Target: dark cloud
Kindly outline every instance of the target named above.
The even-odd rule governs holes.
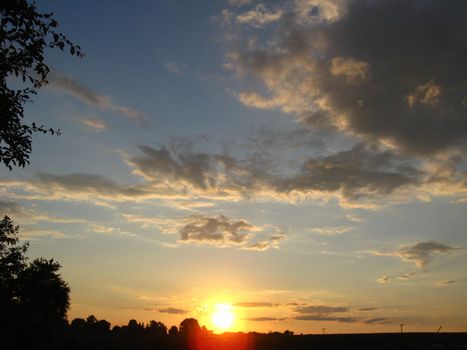
[[[282,321],[286,320],[286,318],[282,318],[268,317],[251,317],[249,318],[242,318],[242,320],[249,321],[259,322],[276,321]]]
[[[170,307],[166,307],[168,308],[162,308],[158,310],[160,313],[177,314],[185,314],[189,312],[189,311],[182,309]]]
[[[276,31],[267,31],[274,36],[263,35],[264,41],[251,46],[240,44],[242,48],[229,53],[230,65],[241,74],[252,75],[264,82],[272,97],[265,98],[251,91],[238,95],[245,104],[262,108],[281,108],[284,112],[296,114],[304,123],[317,128],[325,127],[352,133],[373,143],[390,143],[406,153],[428,155],[465,144],[467,132],[466,108],[462,102],[467,94],[467,47],[467,3],[461,2],[450,3],[445,1],[400,0],[316,2],[306,8],[306,2],[293,2],[278,22]]]
[[[381,317],[377,317],[373,318],[370,318],[363,321],[366,324],[372,325],[377,324],[391,324],[396,322],[393,318]]]
[[[393,254],[399,257],[403,260],[410,262],[412,262],[419,267],[424,267],[433,260],[433,255],[436,253],[448,253],[452,251],[457,249],[438,242],[432,241],[426,242],[419,242],[412,246],[400,248]]]
[[[248,308],[267,307],[274,307],[278,306],[278,304],[267,302],[240,302],[233,305],[237,307]]]
[[[219,186],[219,182],[220,166],[223,170],[233,164],[233,160],[226,156],[216,155],[205,153],[195,153],[188,151],[180,152],[176,153],[164,147],[157,149],[141,145],[140,149],[144,155],[129,157],[128,162],[136,168],[137,173],[151,180],[157,180],[158,182],[169,181],[181,182],[185,185],[190,185],[196,188],[202,189],[215,188]]]
[[[366,307],[358,309],[358,311],[365,312],[370,311],[374,311],[380,309],[376,307]]]
[[[310,306],[298,307],[294,309],[297,312],[303,314],[325,314],[336,313],[345,312],[349,311],[349,309],[345,307],[340,307],[326,306],[321,305],[317,306]]]
[[[202,217],[198,218],[181,228],[179,241],[184,242],[198,242],[223,246],[228,245],[240,245],[246,243],[251,233],[256,230],[254,226],[243,220],[236,221],[221,215],[217,217]]]
[[[351,323],[358,322],[358,320],[352,317],[340,317],[328,316],[312,314],[308,315],[304,314],[306,315],[301,315],[294,317],[295,320],[312,321],[332,321],[344,323]]]
[[[279,180],[277,187],[279,191],[297,191],[310,192],[314,191],[334,193],[340,191],[345,198],[356,199],[363,197],[390,194],[399,188],[416,184],[420,181],[421,172],[412,167],[390,151],[380,151],[376,148],[358,144],[349,150],[340,152],[327,156],[307,160],[303,165],[300,173],[293,177]]]

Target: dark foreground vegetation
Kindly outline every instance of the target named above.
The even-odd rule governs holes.
[[[226,333],[219,335],[204,331],[200,328],[185,334],[181,325],[176,332],[172,326],[172,332],[163,334],[150,326],[144,327],[140,324],[138,328],[133,328],[129,325],[135,321],[131,320],[128,326],[120,327],[116,326],[111,331],[98,321],[94,329],[80,328],[70,325],[60,342],[50,349],[90,350],[147,350],[151,349],[168,350],[277,350],[314,349],[318,350],[357,349],[361,350],[392,349],[446,349],[467,350],[467,333],[442,333],[438,334],[418,333],[348,334],[311,335],[296,335],[274,332],[265,334],[259,333]],[[49,349],[48,347],[25,347],[22,349]]]

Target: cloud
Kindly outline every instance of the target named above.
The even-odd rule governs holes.
[[[114,111],[125,116],[127,118],[135,122],[142,123],[145,119],[143,113],[132,108],[115,104],[111,97],[96,92],[70,77],[62,73],[55,71],[51,71],[48,76],[49,85],[50,87],[64,92],[78,99],[87,105],[104,111]]]
[[[202,217],[198,218],[181,228],[179,242],[191,242],[209,244],[221,246],[241,245],[247,242],[252,232],[260,230],[259,228],[243,220],[236,221],[221,215],[217,217]]]
[[[264,27],[264,26],[277,21],[280,19],[283,13],[281,9],[277,9],[273,11],[268,9],[264,4],[258,4],[254,9],[244,12],[240,14],[235,17],[237,22],[241,23],[248,24],[255,27]]]
[[[255,308],[270,307],[274,307],[278,306],[278,304],[269,302],[239,302],[234,304],[235,307],[250,308]]]
[[[376,307],[366,307],[358,309],[358,311],[365,312],[370,311],[374,311],[380,309]]]
[[[297,175],[284,179],[278,180],[277,187],[278,191],[283,192],[299,191],[304,192],[322,192],[331,194],[340,193],[343,197],[353,200],[363,197],[380,196],[390,194],[399,189],[416,185],[421,179],[421,172],[411,166],[391,151],[382,151],[359,143],[351,149],[323,157],[311,158],[304,162],[300,171]]]
[[[398,276],[397,275],[397,279],[402,280],[407,280],[416,274],[418,272],[407,272],[409,273],[404,273]]]
[[[456,283],[456,281],[452,280],[441,280],[436,283],[436,286],[448,286]]]
[[[0,180],[0,184],[11,190],[20,190],[26,194],[20,195],[16,194],[17,198],[32,199],[63,200],[76,201],[92,201],[97,203],[103,200],[117,201],[130,200],[140,200],[153,197],[154,193],[152,193],[140,186],[122,186],[103,176],[99,175],[78,173],[63,175],[55,175],[44,173],[40,173],[30,180]],[[11,192],[10,195],[15,196]]]
[[[100,132],[107,129],[108,127],[107,123],[99,119],[95,118],[85,118],[83,119],[79,119],[78,121],[84,126],[96,132]]]
[[[349,309],[345,307],[340,307],[326,306],[321,305],[317,306],[312,306],[298,307],[294,309],[297,312],[303,314],[323,314],[338,313],[345,312],[349,311]]]
[[[186,244],[207,245],[211,245],[219,247],[237,247],[241,249],[250,250],[262,251],[273,248],[278,249],[280,245],[281,241],[285,239],[285,235],[277,228],[271,225],[256,226],[243,219],[234,219],[221,215],[214,216],[198,215],[193,215],[182,217],[171,217],[147,216],[132,214],[122,214],[123,218],[128,222],[141,224],[143,228],[156,227],[162,234],[179,234],[178,242]]]
[[[283,321],[287,319],[285,318],[284,318],[266,317],[251,317],[247,318],[242,318],[242,320],[248,321],[259,322],[276,321]]]
[[[113,235],[127,236],[136,237],[136,234],[130,232],[124,231],[118,227],[114,227],[100,224],[90,224],[88,225],[90,230],[96,233],[104,234]]]
[[[344,323],[352,323],[357,322],[359,321],[355,318],[351,317],[339,317],[329,316],[317,315],[311,314],[313,315],[301,315],[294,317],[295,320],[312,321],[332,321]]]
[[[467,9],[467,3],[458,3],[454,6],[446,2],[398,1],[385,0],[377,1],[331,1],[304,0],[290,2],[279,19],[272,23],[274,30],[257,30],[256,36],[261,39],[251,45],[250,36],[239,31],[227,56],[228,64],[240,77],[253,78],[263,82],[267,97],[252,89],[239,92],[240,100],[250,106],[256,105],[261,108],[277,108],[297,118],[300,122],[313,128],[339,131],[370,144],[392,145],[397,153],[425,158],[453,149],[464,150],[467,139],[467,123],[463,102],[467,92],[466,76],[457,74],[467,58],[465,54],[467,45],[462,38],[466,25],[463,14]]]
[[[247,250],[264,251],[272,248],[276,249],[280,249],[279,248],[281,241],[287,239],[286,235],[280,232],[276,233],[274,233],[269,236],[266,240],[262,240],[254,243],[249,244],[243,247],[243,249]]]
[[[189,312],[189,311],[182,309],[170,307],[166,307],[168,308],[163,308],[159,309],[160,314],[161,313],[176,314],[176,315],[185,314]]]
[[[390,282],[391,281],[391,277],[387,275],[384,275],[380,277],[376,280],[379,284],[385,284]]]
[[[432,81],[424,84],[417,87],[412,93],[407,96],[407,104],[412,108],[417,103],[423,104],[431,106],[435,106],[439,101],[441,94],[441,86],[437,85]]]
[[[364,323],[369,325],[373,325],[378,324],[376,325],[392,324],[396,323],[396,320],[392,318],[382,317],[373,317],[375,318],[370,318],[363,321]]]
[[[311,228],[310,230],[311,232],[319,235],[328,236],[338,235],[346,233],[354,229],[352,228],[354,227],[342,226],[338,226],[336,227],[319,227]]]
[[[351,57],[347,58],[343,57],[335,57],[331,59],[330,71],[331,75],[338,77],[342,76],[346,78],[349,83],[356,83],[362,80],[366,80],[368,76],[369,64],[363,61],[359,61]]]
[[[422,242],[417,243],[413,246],[403,247],[394,252],[393,255],[397,256],[405,261],[414,263],[418,267],[423,267],[430,263],[434,258],[434,254],[445,254],[457,249],[438,242],[432,241]]]
[[[186,65],[184,64],[179,64],[175,62],[171,61],[167,61],[163,63],[163,67],[168,71],[174,74],[180,75],[182,72],[186,67]]]
[[[35,240],[39,238],[65,239],[74,238],[79,239],[83,237],[78,235],[76,236],[70,235],[63,232],[64,231],[56,230],[44,229],[32,227],[22,227],[19,236],[20,240]]]
[[[57,223],[66,224],[88,223],[88,221],[84,219],[69,217],[52,216],[45,212],[43,212],[20,205],[18,203],[11,201],[4,201],[0,200],[0,212],[3,215],[7,215],[11,217],[16,221],[22,224],[33,224],[39,222]]]

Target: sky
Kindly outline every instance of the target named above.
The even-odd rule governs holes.
[[[380,332],[411,331],[467,331],[467,158],[467,1],[370,0],[294,0],[284,1],[222,0],[205,1],[171,0],[153,1],[38,1],[40,11],[53,11],[61,31],[82,48],[86,56],[80,59],[59,51],[46,51],[50,81],[25,108],[25,120],[61,130],[61,136],[34,135],[30,164],[24,168],[0,168],[0,209],[21,226],[21,238],[30,242],[29,256],[53,258],[62,264],[61,275],[71,288],[69,320],[91,314],[115,324],[126,324],[129,319],[161,321],[170,327],[191,316],[210,329],[215,329],[211,317],[218,304],[230,305],[236,319],[230,331],[294,331],[298,333]]]

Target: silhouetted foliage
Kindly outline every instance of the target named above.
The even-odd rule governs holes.
[[[56,31],[59,22],[52,18],[53,14],[37,12],[35,4],[24,0],[8,0],[0,2],[0,109],[0,161],[11,170],[13,166],[24,166],[29,163],[29,155],[32,149],[31,138],[33,133],[38,132],[54,134],[58,131],[33,123],[29,125],[23,122],[24,112],[24,104],[31,100],[31,95],[36,94],[38,89],[48,83],[46,79],[50,70],[44,61],[44,50],[47,48],[63,50],[68,47],[71,55],[83,57],[80,46],[75,45],[62,34]],[[17,77],[22,83],[23,88],[12,88],[12,83],[19,85],[11,77]]]
[[[0,327],[5,333],[5,343],[18,347],[34,344],[50,344],[56,341],[61,336],[67,325],[66,315],[69,305],[69,289],[67,285],[58,274],[60,266],[56,261],[40,258],[28,263],[26,255],[28,243],[20,244],[18,238],[19,229],[9,217],[5,216],[0,223]]]
[[[193,318],[187,318],[182,321],[179,326],[179,334],[183,336],[195,335],[199,333],[200,333],[201,329],[197,320]]]
[[[169,335],[172,336],[177,336],[179,332],[177,327],[175,326],[171,326],[171,327],[168,332]]]
[[[161,322],[159,322],[152,320],[146,325],[145,331],[149,334],[157,336],[163,336],[167,335],[167,327]]]

